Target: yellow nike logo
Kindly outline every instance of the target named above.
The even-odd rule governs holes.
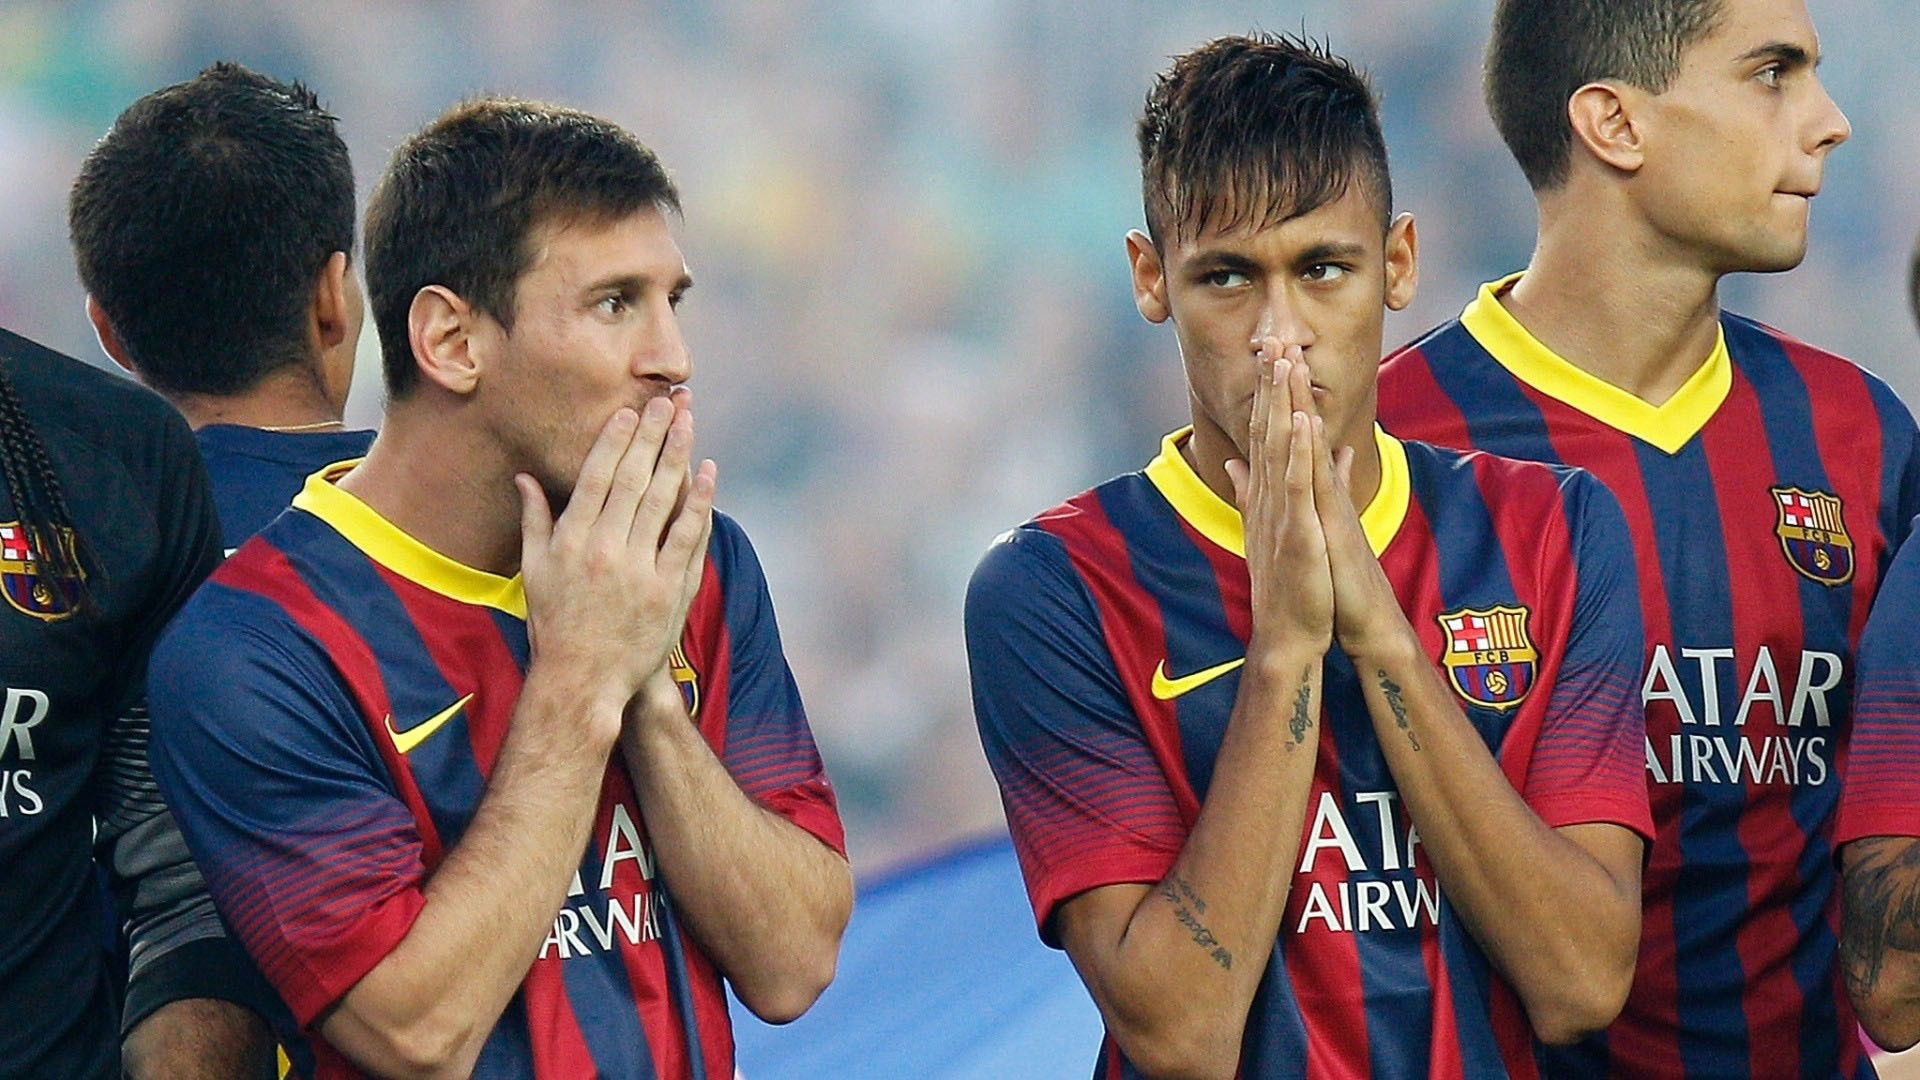
[[[422,722],[411,727],[404,732],[395,729],[391,713],[386,718],[386,726],[396,748],[402,755],[407,754],[457,715],[474,695],[469,693],[451,706]]]
[[[1179,678],[1168,678],[1165,671],[1165,660],[1158,664],[1152,678],[1151,691],[1154,697],[1160,700],[1173,700],[1243,665],[1246,661],[1243,656]]]

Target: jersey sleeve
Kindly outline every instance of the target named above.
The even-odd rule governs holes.
[[[985,754],[998,782],[1007,818],[1042,939],[1058,947],[1050,921],[1059,904],[1088,889],[1112,884],[1157,882],[1172,868],[1187,835],[1173,792],[1149,745],[1114,669],[1094,604],[1058,539],[1030,527],[1009,533],[994,544],[975,571],[966,597],[965,629],[975,715]]]
[[[1870,836],[1920,836],[1920,724],[1920,635],[1914,634],[1913,623],[1920,610],[1920,543],[1911,536],[1915,521],[1884,578],[1858,647],[1853,726],[1834,839],[1835,846]]]
[[[1624,826],[1651,840],[1654,832],[1644,771],[1645,718],[1638,691],[1645,647],[1630,534],[1616,499],[1602,486],[1584,473],[1570,472],[1563,484],[1574,558],[1575,604],[1566,650],[1526,775],[1522,796],[1549,827],[1602,822]]]
[[[392,787],[363,722],[318,644],[263,598],[215,583],[202,593],[167,632],[152,656],[153,769],[221,910],[301,1027],[306,1028],[398,944],[424,905],[422,844],[411,814]]]
[[[721,569],[722,604],[728,652],[727,698],[722,763],[739,786],[749,796],[810,833],[844,857],[846,853],[844,828],[838,813],[836,799],[818,753],[796,684],[784,655],[768,586],[756,554],[744,533],[731,519],[716,513],[712,540],[716,565]]]
[[[149,718],[146,703],[147,660],[156,637],[218,562],[222,549],[207,476],[184,422],[171,410],[154,401],[154,435],[137,467],[147,475],[142,487],[150,493],[155,555],[143,579],[144,595],[112,676],[108,724],[93,782],[97,857],[107,870],[129,943],[129,975],[122,1021],[128,1031],[165,1004],[188,998],[209,997],[232,1001],[262,1013],[270,1007],[270,994],[242,950],[227,934],[174,820],[162,800],[148,765]]]

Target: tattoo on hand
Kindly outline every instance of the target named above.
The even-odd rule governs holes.
[[[1856,841],[1857,853],[1844,873],[1844,889],[1841,956],[1849,986],[1856,998],[1863,997],[1874,988],[1885,966],[1888,950],[1920,954],[1920,845],[1907,838],[1879,838]]]
[[[1232,968],[1232,957],[1208,928],[1199,922],[1196,912],[1204,914],[1207,906],[1185,879],[1177,875],[1170,875],[1161,883],[1160,893],[1174,908],[1174,916],[1190,933],[1195,944],[1209,951],[1211,958],[1226,971]]]
[[[1408,714],[1403,696],[1403,688],[1392,680],[1384,669],[1378,669],[1377,675],[1379,683],[1397,725],[1406,735],[1413,750],[1417,751],[1421,749],[1417,736],[1411,728],[1407,718]]]
[[[1303,743],[1312,721],[1309,711],[1311,694],[1309,681],[1313,670],[1309,667],[1303,673],[1301,684],[1296,694],[1292,716],[1289,722],[1289,729],[1295,744]]]

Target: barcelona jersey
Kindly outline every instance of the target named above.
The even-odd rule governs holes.
[[[1050,920],[1061,903],[1092,887],[1160,881],[1173,865],[1201,811],[1234,703],[1252,620],[1241,517],[1190,469],[1178,432],[1146,469],[1097,486],[998,539],[976,570],[967,599],[967,636],[977,723],[997,780],[1042,937],[1055,944]],[[1584,474],[1376,436],[1382,457],[1382,484],[1360,520],[1412,626],[1510,782],[1547,826],[1610,822],[1650,836],[1635,693],[1642,642],[1625,524],[1607,491]],[[1297,868],[1277,939],[1249,1015],[1239,1074],[1245,1077],[1540,1077],[1520,1002],[1470,936],[1449,902],[1386,765],[1353,663],[1335,646],[1325,659],[1322,727]],[[1140,1076],[1109,1036],[1094,1075],[1109,1080]]]
[[[1386,360],[1379,381],[1381,422],[1405,437],[1589,469],[1617,495],[1633,533],[1648,647],[1640,691],[1645,707],[1644,769],[1658,831],[1644,879],[1643,935],[1633,991],[1618,1023],[1558,1061],[1563,1075],[1660,1077],[1869,1077],[1837,967],[1832,828],[1850,732],[1854,649],[1885,567],[1920,504],[1915,422],[1886,385],[1856,366],[1744,318],[1723,313],[1710,357],[1666,403],[1655,407],[1573,366],[1535,340],[1497,299],[1518,275],[1484,287],[1463,315]]]
[[[319,1035],[314,1022],[401,941],[424,904],[423,885],[472,820],[507,732],[529,659],[525,599],[519,582],[460,565],[425,547],[332,483],[343,464],[310,479],[292,507],[227,561],[169,628],[154,656],[154,765],[219,906],[287,1006],[277,1025],[296,1072],[322,1080],[362,1075]],[[670,865],[658,865],[623,761],[611,758],[586,850],[539,956],[481,1051],[476,1076],[733,1080],[732,1042],[721,976],[674,911]],[[700,731],[745,793],[843,853],[842,827],[787,666],[758,562],[738,525],[716,513],[706,572],[669,665]]]

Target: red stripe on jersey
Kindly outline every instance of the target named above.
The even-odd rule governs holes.
[[[1320,716],[1321,736],[1303,824],[1303,835],[1278,939],[1306,1036],[1307,1059],[1303,1075],[1338,1080],[1366,1080],[1371,1072],[1367,1034],[1350,1030],[1356,1013],[1364,1017],[1364,1009],[1356,1010],[1350,996],[1364,985],[1357,934],[1349,933],[1320,934],[1315,941],[1300,931],[1308,891],[1314,882],[1324,882],[1336,896],[1347,874],[1344,864],[1336,871],[1310,875],[1304,872],[1304,854],[1323,798],[1341,799],[1342,788],[1336,742],[1325,734],[1327,717],[1323,703]],[[1363,1058],[1355,1063],[1343,1060],[1342,1049],[1353,1047]],[[1319,1000],[1315,988],[1331,993],[1337,1000]],[[1323,851],[1316,856],[1316,864],[1328,854]]]
[[[690,1067],[687,1043],[671,993],[672,980],[664,945],[656,941],[653,948],[620,950],[631,996],[647,1041],[657,1075],[668,1077],[687,1075]],[[623,802],[638,805],[624,769],[610,769],[594,827],[596,836],[610,837],[613,805]],[[653,882],[643,880],[638,863],[623,858],[614,868],[608,895],[650,896],[648,903],[657,903],[659,894],[652,891]],[[643,820],[633,821],[644,845],[652,851]],[[595,853],[605,867],[606,850]]]
[[[1066,503],[1070,510],[1040,516],[1035,524],[1060,538],[1079,575],[1089,585],[1116,672],[1141,723],[1143,735],[1159,761],[1176,765],[1163,769],[1186,828],[1198,820],[1201,804],[1182,766],[1184,756],[1173,705],[1141,694],[1167,651],[1164,620],[1151,595],[1131,580],[1131,559],[1121,532],[1110,523],[1096,494],[1087,492]],[[1111,606],[1114,597],[1126,597],[1132,602],[1122,611]]]
[[[697,676],[700,699],[696,721],[716,754],[724,759],[727,746],[725,721],[728,714],[731,654],[730,634],[725,617],[724,593],[713,556],[708,554],[700,586],[690,605],[680,645]]]
[[[597,1076],[595,1062],[567,996],[564,984],[562,963],[556,956],[536,960],[521,984],[520,991],[525,1008],[535,1076]]]

